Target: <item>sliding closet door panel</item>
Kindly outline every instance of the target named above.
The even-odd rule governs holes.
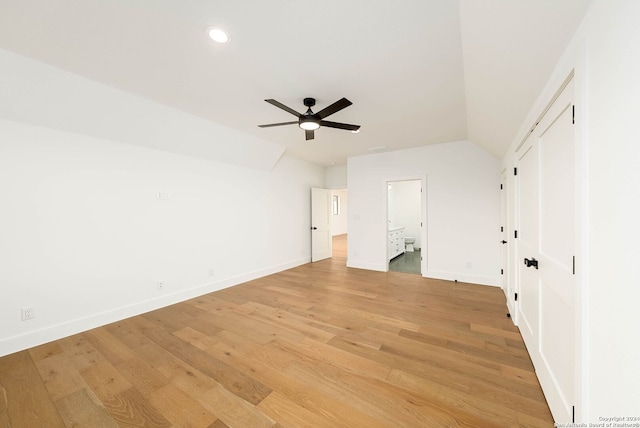
[[[517,178],[519,207],[518,212],[518,226],[517,250],[519,261],[519,276],[520,282],[518,306],[521,332],[534,360],[537,348],[537,340],[539,333],[539,284],[537,271],[525,265],[524,260],[536,259],[538,250],[538,205],[537,146],[528,141],[521,149],[518,161],[518,173]]]
[[[539,272],[541,288],[540,301],[541,325],[539,341],[540,353],[544,366],[541,378],[556,395],[549,400],[554,414],[569,418],[574,404],[575,330],[575,307],[573,264],[575,240],[575,217],[574,136],[572,87],[568,86],[554,104],[540,124],[540,134],[538,138],[540,187],[539,192],[540,218],[540,232],[539,247],[540,267]]]

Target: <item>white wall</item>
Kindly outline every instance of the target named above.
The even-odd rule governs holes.
[[[325,187],[329,189],[347,189],[347,165],[337,165],[335,166],[331,166],[326,168],[325,173]]]
[[[270,170],[284,152],[284,147],[237,131],[123,91],[82,77],[34,60],[0,49],[0,118],[125,143],[241,166]]]
[[[575,70],[576,88],[576,124],[580,142],[577,148],[578,167],[581,172],[578,205],[579,211],[577,265],[579,317],[583,327],[577,338],[581,376],[576,403],[576,422],[600,422],[599,417],[637,416],[640,405],[640,342],[638,338],[638,304],[640,300],[640,248],[638,241],[640,229],[640,135],[637,124],[640,113],[640,56],[636,53],[640,42],[640,2],[633,0],[594,0],[581,26],[565,52],[503,161],[507,169],[513,166],[513,151],[555,91],[571,70]]]
[[[332,215],[331,220],[332,221],[331,226],[332,236],[340,235],[348,233],[347,225],[348,226],[348,190],[331,190],[332,199],[334,195],[341,197],[340,198],[340,213],[337,215]]]
[[[422,220],[421,199],[421,182],[417,180],[411,180],[407,181],[398,181],[390,183],[388,194],[388,218],[390,226],[400,226],[405,227],[405,236],[416,238],[414,248],[421,248],[421,228],[420,224]]]
[[[499,285],[500,260],[499,236],[500,218],[500,161],[470,141],[461,141],[392,152],[348,158],[349,218],[349,235],[348,266],[383,271],[387,269],[386,251],[387,231],[387,181],[393,181],[426,177],[426,189],[427,245],[422,249],[427,254],[427,267],[422,276],[492,285]]]
[[[310,188],[324,186],[324,168],[281,155],[283,148],[31,60],[0,50],[0,185],[2,204],[0,211],[0,353],[2,355],[307,262],[310,258]],[[35,320],[20,321],[20,307],[34,306]]]

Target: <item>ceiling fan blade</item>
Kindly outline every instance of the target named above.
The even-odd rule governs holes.
[[[326,121],[322,120],[318,123],[322,126],[340,129],[346,130],[355,131],[359,130],[360,126],[359,125],[355,125]]]
[[[353,104],[352,102],[345,98],[343,98],[325,108],[317,113],[315,114],[318,118],[322,119],[343,109]]]
[[[313,140],[314,138],[314,130],[305,130],[305,134],[306,140]]]
[[[273,99],[266,99],[265,101],[279,108],[292,114],[298,118],[301,114],[297,112],[291,108]]]
[[[297,124],[300,122],[296,121],[291,121],[293,122],[274,123],[270,124],[258,125],[259,127],[263,128],[279,126],[295,124]]]

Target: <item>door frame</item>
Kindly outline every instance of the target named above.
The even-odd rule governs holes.
[[[412,175],[396,177],[389,177],[384,180],[382,185],[384,198],[384,209],[385,227],[384,231],[385,259],[385,272],[389,272],[389,265],[388,230],[387,226],[389,221],[388,214],[388,207],[389,203],[388,196],[388,184],[392,182],[405,181],[420,181],[421,187],[421,221],[422,225],[420,234],[421,248],[421,261],[420,268],[422,277],[426,277],[428,270],[428,254],[427,211],[428,207],[427,202],[427,174],[423,175]]]

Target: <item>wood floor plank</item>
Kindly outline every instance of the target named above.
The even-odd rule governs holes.
[[[2,385],[0,380],[0,428],[7,428],[11,427],[8,410],[8,401],[6,389]]]
[[[333,422],[324,418],[319,415],[308,410],[276,391],[273,391],[256,407],[266,415],[279,422],[282,426],[290,428],[306,428],[329,427],[335,426]]]
[[[3,391],[2,396],[5,409],[2,419],[9,422],[9,427],[37,427],[47,425],[51,427],[64,427],[64,422],[48,392],[42,379],[28,351],[22,351],[0,358],[0,385]]]
[[[219,384],[211,378],[177,358],[158,368],[158,370],[163,373],[166,378],[170,379],[171,383],[179,388],[190,396],[195,397],[203,394]]]
[[[223,362],[214,358],[210,355],[168,332],[160,328],[147,328],[143,333],[159,345],[183,361],[207,375],[252,404],[257,404],[271,392],[271,390],[247,375],[234,369]]]
[[[196,398],[202,405],[211,411],[216,413],[217,417],[230,426],[263,428],[272,428],[277,422],[263,413],[253,405],[219,385],[206,392],[206,393]]]
[[[52,400],[56,400],[86,387],[86,385],[81,375],[73,366],[64,352],[50,357],[39,360],[36,364],[36,366]]]
[[[62,398],[56,401],[56,405],[60,412],[67,427],[82,427],[91,428],[95,427],[116,428],[120,425],[111,416],[102,405],[95,402],[90,396],[86,389],[81,389]]]
[[[218,419],[216,415],[204,407],[191,396],[187,394],[172,384],[168,384],[152,392],[149,397],[150,402],[158,409],[161,409],[163,416],[169,420],[175,428],[200,427],[205,427],[210,425]]]
[[[119,373],[123,376],[139,391],[145,396],[168,384],[169,380],[157,370],[149,365],[146,361],[136,357],[115,366]]]
[[[246,354],[233,347],[225,347],[224,343],[220,342],[214,346],[210,352],[218,352],[219,357],[240,370],[253,373],[255,377],[273,389],[278,391],[290,400],[304,408],[331,422],[331,426],[340,427],[382,427],[386,426],[384,422],[350,406],[348,397],[336,397],[325,394],[318,390],[315,385],[309,384],[302,380],[284,373],[282,369],[270,366],[268,362],[264,362],[254,355]]]
[[[108,329],[93,329],[82,334],[84,338],[92,344],[100,353],[106,359],[113,364],[117,364],[130,359],[136,355],[120,340],[108,331]]]
[[[70,363],[75,369],[79,371],[90,366],[95,364],[100,361],[104,360],[104,358],[97,349],[80,334],[79,334],[56,341],[64,351]]]
[[[377,272],[346,268],[346,235],[334,237],[334,257],[274,274],[0,358],[0,428],[83,426],[90,427],[189,427],[229,428],[238,426],[289,427],[549,427],[554,424],[520,333],[506,314],[506,300],[500,288],[437,280],[396,272]]]
[[[162,415],[160,411],[144,398],[141,393],[134,388],[130,388],[101,400],[107,410],[116,421],[120,427],[149,427],[168,428],[173,425]]]
[[[102,361],[94,365],[84,369],[80,373],[87,384],[96,395],[102,400],[107,400],[114,395],[126,390],[132,388],[132,384],[121,374],[116,369],[116,368],[107,361]]]

